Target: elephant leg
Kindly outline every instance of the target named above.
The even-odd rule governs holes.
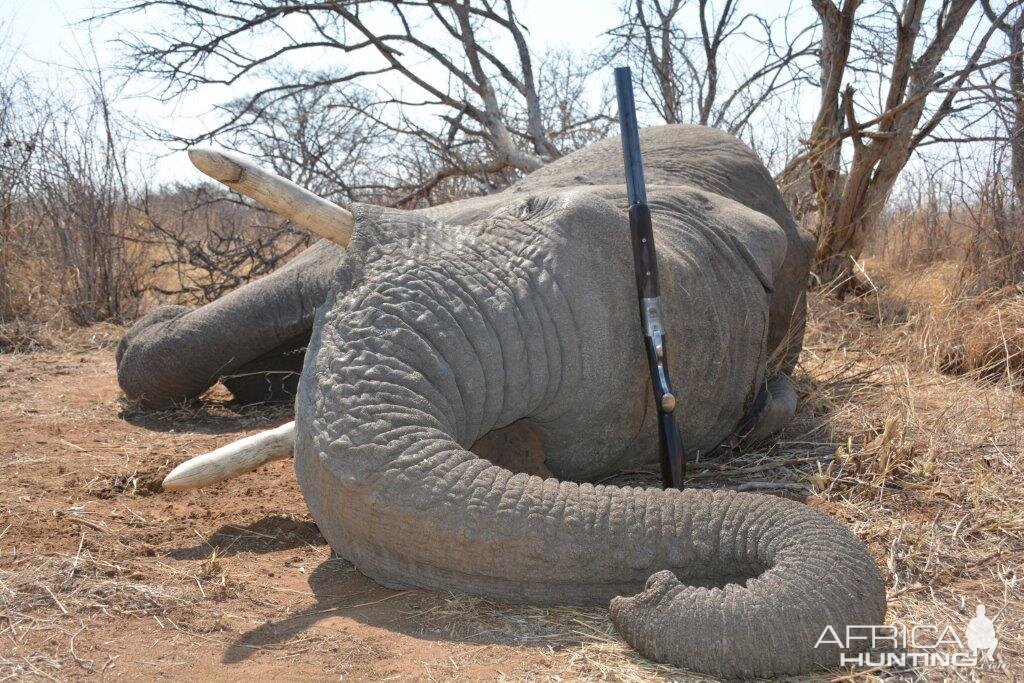
[[[305,350],[309,340],[309,335],[300,335],[265,354],[221,377],[221,381],[238,401],[246,404],[268,402],[280,402],[294,400],[299,378],[304,360]]]
[[[345,250],[332,243],[320,240],[279,270],[233,291],[215,301],[193,310],[178,306],[161,307],[144,316],[127,331],[119,344],[116,354],[118,381],[126,396],[148,408],[164,408],[198,396],[225,375],[238,374],[239,369],[277,354],[278,350],[299,337],[308,338],[316,309],[325,300],[330,287],[346,285],[335,281],[332,275],[345,256]],[[277,370],[276,360],[268,366]]]
[[[781,431],[795,416],[797,405],[797,392],[792,382],[785,374],[777,373],[766,377],[750,409],[744,417],[736,431],[736,437],[741,448],[753,447]]]

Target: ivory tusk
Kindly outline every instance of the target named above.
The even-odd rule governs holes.
[[[162,486],[165,491],[179,491],[199,488],[223,481],[253,470],[269,462],[290,457],[293,452],[295,437],[295,422],[291,421],[279,427],[240,439],[208,453],[194,457],[174,468],[163,480]]]
[[[352,213],[322,198],[286,179],[260,168],[254,163],[238,154],[206,147],[194,147],[188,150],[189,158],[197,169],[235,191],[252,199],[302,228],[343,246],[348,246],[354,227],[354,218]]]

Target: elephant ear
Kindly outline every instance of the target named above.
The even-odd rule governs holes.
[[[767,291],[774,291],[775,281],[781,270],[787,254],[788,242],[785,229],[770,217],[732,199],[686,186],[667,187],[661,186],[650,189],[653,220],[657,223],[659,210],[680,220],[687,231],[696,230],[723,242],[742,259],[753,272]]]
[[[731,242],[736,250],[756,274],[767,291],[773,292],[776,276],[782,268],[787,254],[788,240],[785,231],[778,223],[767,216],[738,203],[722,199],[723,220],[721,224],[721,234]]]

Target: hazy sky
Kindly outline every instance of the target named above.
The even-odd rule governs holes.
[[[166,16],[157,12],[86,24],[82,21],[109,6],[110,0],[0,0],[0,67],[12,57],[18,70],[30,72],[37,82],[45,83],[53,92],[66,92],[73,98],[83,86],[68,74],[68,66],[91,58],[90,43],[95,45],[95,60],[108,67],[125,57],[113,40],[167,21]],[[537,54],[553,48],[586,51],[602,48],[609,39],[603,34],[618,23],[621,0],[516,0],[519,17],[528,28],[531,46]],[[136,78],[127,87],[128,99],[119,99],[118,106],[126,115],[184,135],[196,135],[210,129],[214,106],[252,91],[259,81],[244,82],[232,89],[225,86],[204,87],[168,104],[143,95],[153,92],[153,84]],[[134,145],[145,165],[148,179],[194,181],[201,177],[188,162],[185,153],[168,153],[168,147],[141,138]],[[801,97],[788,103],[785,111],[766,111],[754,124],[755,128],[779,129],[774,124],[792,122],[785,131],[798,135],[817,107],[817,92],[807,87]],[[814,21],[809,1],[794,0],[790,13],[792,27],[804,26]],[[762,1],[747,4],[748,10],[773,13],[768,18],[784,16],[788,4]],[[379,58],[371,51],[345,55],[345,66],[354,69],[369,66]],[[751,50],[744,50],[742,39],[732,45],[727,58],[734,62],[753,57],[755,45],[751,42]],[[377,80],[392,91],[405,87],[400,77],[385,74]],[[927,149],[933,166],[935,156],[947,156],[945,147],[939,146]],[[597,74],[590,87],[597,95],[607,74]],[[317,56],[305,54],[299,67],[317,63]],[[337,52],[324,52],[325,63],[337,64]],[[874,100],[866,91],[856,101],[863,106]],[[498,50],[512,57],[507,40]],[[428,71],[437,66],[422,65]],[[867,111],[861,120],[872,117]],[[912,167],[922,162],[916,158]]]
[[[63,75],[63,67],[81,60],[83,53],[88,54],[91,36],[100,63],[112,64],[121,57],[120,48],[110,42],[126,32],[144,30],[149,22],[159,21],[160,17],[154,13],[144,17],[119,18],[98,23],[82,24],[84,20],[110,4],[93,0],[34,0],[27,2],[0,1],[0,24],[4,25],[0,36],[9,36],[8,48],[12,48],[17,66],[48,82],[54,89],[75,88],[74,82]],[[619,0],[522,0],[520,16],[530,30],[531,45],[540,52],[547,47],[585,50],[605,40],[601,34],[616,24]],[[204,116],[215,106],[243,92],[220,87],[206,87],[172,104],[157,102],[141,96],[121,105],[122,109],[147,120],[173,126],[178,133],[193,133],[204,129]],[[153,175],[161,180],[198,180],[200,176],[187,161],[183,152],[156,159]],[[165,156],[166,148],[140,141],[138,146]],[[129,89],[141,92],[148,90],[147,84],[136,82]]]

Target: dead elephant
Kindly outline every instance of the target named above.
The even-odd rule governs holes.
[[[312,516],[336,552],[385,586],[458,590],[511,602],[608,604],[620,634],[646,657],[727,678],[792,674],[839,663],[835,646],[814,647],[825,626],[880,623],[886,606],[879,570],[857,538],[833,519],[798,503],[764,495],[704,490],[679,491],[593,485],[585,482],[656,460],[657,432],[635,298],[618,140],[607,140],[544,167],[502,193],[414,212],[355,205],[352,238],[345,249],[322,241],[282,270],[197,311],[161,309],[137,323],[118,350],[118,376],[127,394],[157,407],[198,394],[221,376],[248,369],[258,374],[287,368],[284,351],[308,342],[296,396],[295,469]],[[657,235],[672,368],[684,441],[691,453],[708,451],[741,428],[758,437],[777,431],[792,414],[796,396],[784,376],[765,379],[769,356],[789,369],[801,347],[805,285],[813,244],[795,226],[767,172],[747,147],[724,133],[700,127],[666,126],[641,132]],[[473,453],[470,446],[499,428],[537,436],[551,478],[511,471]]]

